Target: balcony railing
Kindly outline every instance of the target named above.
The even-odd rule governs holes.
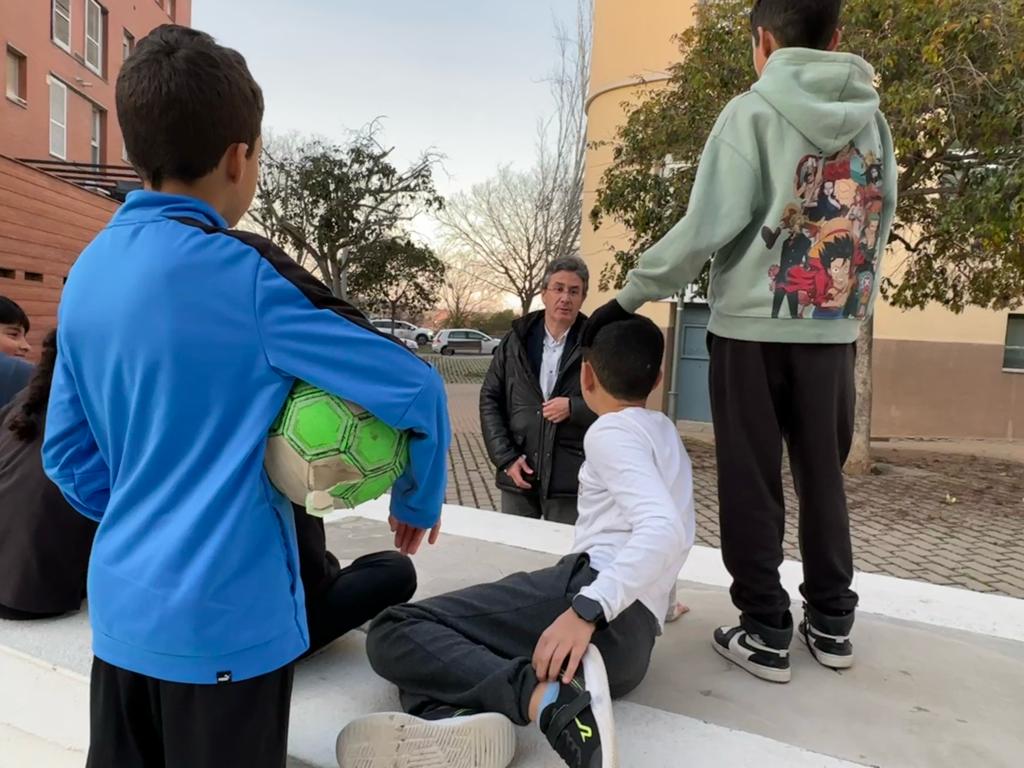
[[[18,161],[35,169],[49,174],[80,187],[105,195],[122,203],[129,192],[142,188],[142,182],[132,168],[124,165],[102,165],[70,162],[52,159],[45,160],[18,158]]]

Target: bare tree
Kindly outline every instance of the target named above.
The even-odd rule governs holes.
[[[442,258],[446,266],[445,279],[438,293],[439,306],[447,313],[446,324],[452,327],[462,327],[471,325],[477,316],[494,307],[500,292],[486,281],[481,279],[472,261],[465,257],[450,255]]]
[[[582,205],[583,201],[587,146],[587,128],[586,101],[588,96],[592,43],[593,0],[577,0],[575,31],[556,21],[555,30],[560,55],[558,65],[548,78],[555,107],[554,114],[540,127],[537,160],[541,190],[541,202],[551,221],[544,227],[552,233],[556,257],[578,253],[583,216]]]
[[[552,116],[538,125],[537,156],[533,168],[524,173],[503,166],[493,178],[451,198],[438,216],[449,248],[468,253],[481,281],[517,297],[522,314],[528,313],[539,290],[544,270],[549,261],[579,252],[586,145],[586,124],[585,103],[589,81],[591,38],[591,8],[589,0],[578,0],[576,28],[571,34],[564,26],[555,24],[561,62],[549,78],[555,108]]]

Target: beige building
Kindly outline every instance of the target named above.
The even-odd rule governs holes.
[[[938,307],[906,313],[884,304],[877,310],[874,373],[875,394],[873,431],[876,437],[972,437],[1018,439],[1024,437],[1024,314],[971,310],[957,316]],[[623,104],[638,101],[644,89],[666,81],[668,68],[680,54],[671,37],[694,23],[693,4],[684,0],[594,0],[594,44],[588,112],[588,138],[592,142],[612,139],[624,116]],[[677,315],[675,303],[663,302],[644,309],[673,339],[678,316],[681,330],[680,354],[671,353],[667,372],[678,371],[675,397],[660,392],[662,405],[682,420],[710,420],[706,383],[707,361],[703,342],[707,311],[700,303],[687,303]],[[594,275],[599,275],[615,248],[628,245],[628,233],[617,222],[606,222],[597,232],[585,224],[581,249]],[[612,161],[611,147],[589,150],[583,211],[590,214],[603,171]],[[592,310],[610,297],[594,290],[584,310]]]

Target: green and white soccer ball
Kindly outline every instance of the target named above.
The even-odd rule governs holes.
[[[408,466],[408,434],[391,427],[358,405],[329,394],[300,381],[295,386],[270,430],[265,457],[265,468],[273,485],[293,502],[305,506],[312,514],[326,514],[336,507],[351,508],[385,495]]]

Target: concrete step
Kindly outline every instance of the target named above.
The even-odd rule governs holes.
[[[857,665],[841,675],[819,667],[800,644],[793,647],[794,682],[779,687],[758,681],[719,658],[709,646],[713,627],[734,621],[717,552],[697,550],[684,570],[679,595],[693,610],[659,639],[647,681],[615,708],[623,768],[667,768],[680,765],[836,768],[862,765],[916,768],[958,768],[963,765],[1016,768],[1024,751],[1024,736],[1019,728],[1024,681],[1024,602],[880,577],[857,579],[865,607],[855,630]],[[85,614],[64,619],[27,624],[0,622],[0,745],[11,745],[0,753],[40,755],[19,765],[65,765],[56,760],[82,760],[88,741],[89,630]],[[446,509],[446,533],[441,544],[416,556],[420,585],[419,598],[551,564],[571,541],[563,527],[473,510]],[[357,631],[297,668],[289,750],[296,767],[333,768],[335,735],[347,722],[366,713],[398,708],[396,691],[369,670],[361,634]],[[328,526],[328,545],[342,560],[389,548],[391,536],[379,519],[387,513],[379,506],[333,520]],[[535,727],[520,729],[516,768],[555,768],[561,765]],[[800,564],[787,563],[783,570],[790,586]]]

